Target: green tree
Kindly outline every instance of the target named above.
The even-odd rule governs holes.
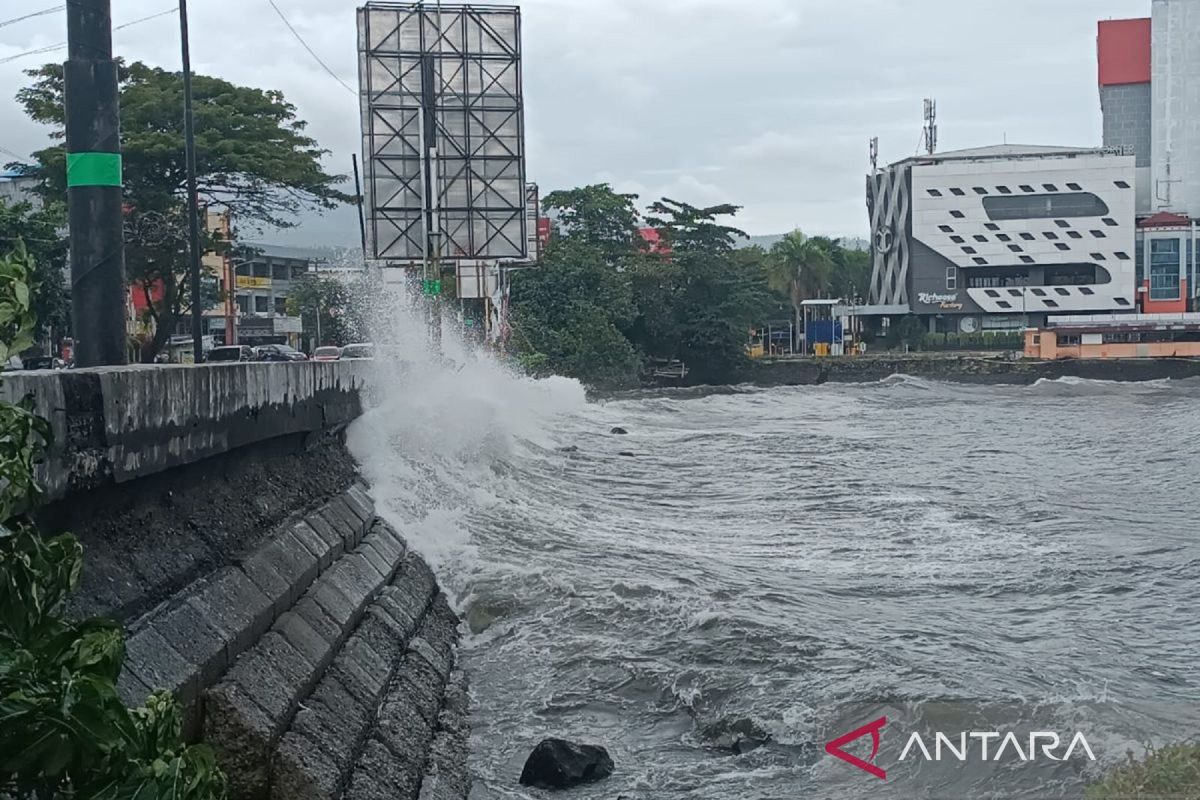
[[[280,92],[239,86],[216,77],[193,76],[198,194],[201,202],[228,209],[238,223],[286,227],[296,224],[297,214],[305,209],[328,209],[355,199],[335,188],[345,177],[327,173],[320,163],[326,152],[305,131],[307,126]],[[152,235],[134,241],[126,257],[126,273],[131,282],[162,286],[165,300],[150,309],[158,332],[142,356],[151,360],[192,305],[187,281],[181,280],[187,266],[179,244],[185,232],[186,168],[183,145],[182,80],[180,74],[136,62],[119,68],[124,189],[128,210],[127,228],[150,231]],[[51,138],[59,142],[34,154],[40,168],[43,195],[50,201],[66,198],[62,65],[51,64],[27,72],[34,82],[18,92],[17,99],[31,119],[52,127]]]
[[[543,208],[558,217],[564,235],[597,248],[611,264],[617,264],[645,247],[639,233],[639,215],[636,207],[637,195],[616,193],[608,184],[597,184],[573,189],[551,192],[543,200]]]
[[[792,342],[795,349],[803,332],[802,313],[803,300],[815,299],[827,294],[830,288],[830,278],[834,265],[827,240],[807,236],[797,229],[787,235],[771,248],[767,280],[771,289],[788,295],[794,313],[796,341]]]
[[[737,228],[721,223],[718,218],[736,215],[740,208],[729,203],[702,208],[666,198],[651,205],[648,223],[658,231],[663,252],[644,256],[635,263],[632,276],[639,316],[631,333],[633,341],[651,356],[683,360],[696,381],[719,382],[727,379],[745,362],[747,334],[765,297],[761,272],[753,260],[736,254],[736,240],[747,236]]]
[[[363,326],[356,313],[355,287],[334,277],[315,274],[310,274],[293,284],[287,300],[288,315],[301,317],[306,337],[310,337],[312,348],[328,345],[343,346],[360,340]]]
[[[0,199],[0,252],[13,250],[20,243],[28,254],[31,264],[31,308],[35,316],[34,337],[38,341],[55,340],[70,335],[70,295],[64,280],[67,252],[67,241],[62,232],[66,224],[64,205],[57,203],[39,208],[28,202],[9,203]]]
[[[216,800],[225,796],[225,780],[209,748],[184,743],[180,710],[168,692],[153,693],[140,708],[128,709],[115,689],[125,654],[123,632],[117,624],[99,619],[76,621],[66,618],[67,599],[80,577],[81,547],[69,534],[45,539],[36,528],[32,516],[42,495],[34,477],[34,466],[51,434],[48,424],[34,414],[30,397],[16,403],[0,402],[0,797],[28,800],[35,798],[84,798],[166,800]],[[29,344],[35,327],[30,282],[36,269],[22,242],[16,242],[0,262],[0,362]]]
[[[535,372],[557,374],[576,378],[592,386],[619,387],[635,383],[642,356],[625,335],[635,313],[628,274],[613,269],[602,247],[584,237],[569,234],[550,243],[538,269],[522,271],[514,275],[511,292],[511,320],[515,341],[523,362]]]

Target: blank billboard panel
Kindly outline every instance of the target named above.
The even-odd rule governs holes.
[[[426,256],[428,220],[432,219],[441,259],[525,259],[526,253],[524,130],[520,51],[520,13],[518,7],[389,3],[369,3],[358,11],[361,105],[369,256],[388,261],[418,261]]]

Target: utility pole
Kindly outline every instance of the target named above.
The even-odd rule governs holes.
[[[178,0],[178,12],[180,20],[184,102],[185,160],[186,160],[189,228],[190,289],[192,303],[192,315],[193,358],[196,365],[203,361],[203,322],[201,300],[201,260],[199,226],[193,110],[187,4],[186,0]]]
[[[68,32],[68,59],[64,65],[68,206],[72,309],[75,337],[74,361],[81,367],[127,364],[127,309],[124,271],[123,208],[117,68],[112,53],[110,0],[73,0],[66,5]]]

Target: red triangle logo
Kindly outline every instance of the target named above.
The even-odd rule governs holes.
[[[825,752],[881,779],[886,780],[886,771],[872,763],[880,749],[880,731],[886,724],[888,720],[885,716],[828,742],[825,746]],[[842,748],[851,742],[868,734],[872,736],[872,750],[869,760],[864,760],[846,752]]]

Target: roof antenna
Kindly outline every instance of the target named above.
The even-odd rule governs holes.
[[[924,117],[926,124],[923,130],[923,145],[928,155],[933,155],[937,149],[938,128],[936,122],[936,100],[927,97],[924,101]]]

